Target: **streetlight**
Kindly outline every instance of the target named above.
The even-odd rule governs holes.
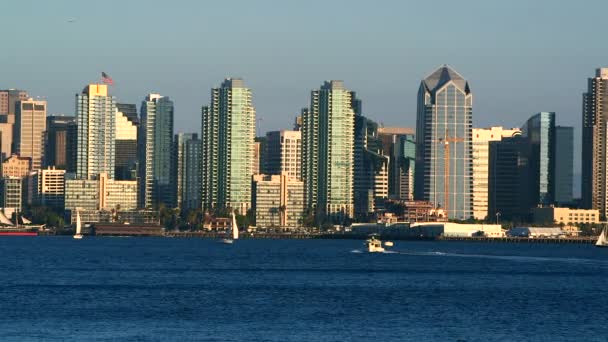
[[[501,214],[500,212],[496,212],[496,224],[499,224],[499,219],[501,215]]]

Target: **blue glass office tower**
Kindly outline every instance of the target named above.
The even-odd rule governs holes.
[[[472,199],[472,103],[473,97],[468,82],[459,74],[448,66],[444,65],[437,69],[422,81],[419,89],[416,134],[415,199],[428,201],[445,210],[450,219],[467,219],[473,216]]]
[[[537,205],[550,205],[554,203],[555,199],[555,112],[540,112],[531,117],[521,128],[522,134],[527,140],[530,148],[529,152],[530,174],[531,182],[528,191],[531,197],[531,202]]]

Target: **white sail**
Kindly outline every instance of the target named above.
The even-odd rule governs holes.
[[[23,216],[21,216],[22,223],[25,224],[30,224],[33,222]]]
[[[608,246],[608,232],[605,226],[604,228],[600,234],[598,239],[596,243],[596,246]]]
[[[5,214],[1,211],[0,212],[0,224],[5,225],[14,226],[13,222],[8,219]]]
[[[235,215],[236,214],[232,213],[232,235],[234,240],[238,239],[239,235],[239,231]]]
[[[76,235],[81,235],[81,221],[80,217],[79,212],[80,211],[76,210]]]

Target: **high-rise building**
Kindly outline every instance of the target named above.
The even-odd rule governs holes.
[[[574,156],[573,152],[574,148],[574,127],[556,126],[555,133],[555,200],[556,204],[565,205],[573,203],[573,164]]]
[[[177,133],[174,140],[175,170],[173,173],[175,178],[174,182],[176,194],[176,204],[180,209],[185,210],[200,208],[201,204],[200,198],[201,194],[201,184],[200,180],[201,170],[200,158],[201,152],[201,141],[196,133]]]
[[[212,89],[210,106],[202,108],[202,206],[204,210],[210,210],[214,208],[229,208],[233,210],[238,210],[240,214],[245,214],[251,207],[251,182],[254,166],[254,150],[255,128],[256,122],[251,89],[247,88],[242,79],[229,79],[222,83],[221,87]]]
[[[489,187],[488,183],[489,173],[489,146],[491,141],[499,141],[503,138],[512,137],[522,132],[518,128],[506,129],[502,127],[492,127],[490,128],[473,128],[472,133],[473,156],[472,160],[473,176],[473,218],[480,220],[484,220],[488,215],[488,201]],[[488,218],[493,220],[493,217]]]
[[[529,191],[534,182],[531,178],[531,166],[529,161],[531,152],[531,145],[526,137],[515,135],[515,136],[497,141],[490,141],[489,146],[490,154],[488,186],[489,190],[488,213],[488,220],[503,220],[519,222],[528,222],[530,209],[536,206],[533,197],[539,198]]]
[[[169,207],[174,206],[174,190],[172,186],[172,163],[174,108],[171,98],[157,94],[149,94],[142,103],[138,142],[139,146],[139,177],[140,181],[139,202],[140,208],[157,208],[161,203]]]
[[[76,174],[78,179],[93,179],[103,172],[114,180],[115,164],[116,106],[116,99],[108,94],[107,85],[97,84],[90,84],[84,88],[82,92],[76,95],[77,144],[77,164]]]
[[[14,89],[10,89],[6,90],[0,90],[0,116],[11,116],[10,120],[9,118],[10,123],[14,123],[14,117],[12,117],[16,111],[16,102],[23,100],[27,100],[29,97],[26,91],[22,90]]]
[[[355,108],[354,93],[346,89],[342,81],[327,81],[318,89],[311,92],[310,108],[302,110],[302,176],[305,183],[305,193],[308,210],[314,210],[319,218],[326,217],[336,222],[354,216],[354,187],[354,142]]]
[[[72,116],[55,115],[47,117],[47,128],[45,154],[45,160],[44,165],[47,167],[52,167],[70,172],[75,172],[76,168],[76,154],[77,132],[76,117]]]
[[[389,185],[389,197],[397,200],[412,201],[414,196],[415,157],[416,147],[414,129],[410,128],[390,127],[378,127],[378,135],[382,142],[384,153],[390,157],[388,177]]]
[[[390,157],[386,155],[382,141],[379,137],[378,132],[378,124],[360,114],[355,114],[355,121],[354,165],[354,180],[353,184],[354,192],[354,216],[361,219],[366,219],[378,209],[380,204],[384,200],[388,198],[389,187],[388,172]],[[361,107],[360,101],[357,108]]]
[[[253,164],[252,174],[261,174],[266,173],[267,157],[266,155],[267,151],[267,137],[256,137],[254,141]]]
[[[531,188],[528,189],[532,197],[532,203],[536,205],[554,205],[555,182],[555,113],[551,112],[541,112],[532,116],[521,128],[521,133],[527,140],[530,145],[529,165],[530,169]]]
[[[13,138],[13,123],[4,122],[0,122],[0,162],[5,161],[3,160],[7,158],[12,154]]]
[[[65,187],[65,170],[55,169],[53,166],[48,168],[35,171],[30,176],[32,180],[33,188],[33,203],[36,205],[49,207],[57,209],[64,209]]]
[[[139,121],[137,114],[137,109],[135,104],[125,104],[117,103],[116,121],[115,160],[115,179],[120,180],[132,180],[136,179],[137,155],[137,148],[138,150],[137,140]]]
[[[289,178],[301,179],[301,131],[296,131],[282,130],[268,132],[266,136],[266,151],[265,155],[266,161],[264,172],[268,174],[278,175],[286,172]]]
[[[304,184],[301,180],[289,177],[286,173],[279,175],[264,175],[262,174],[253,176],[253,208],[255,212],[256,222],[256,226],[262,228],[276,227],[287,228],[296,228],[302,226],[305,212],[304,193]]]
[[[599,210],[601,219],[606,221],[608,214],[608,133],[608,106],[604,105],[608,100],[608,68],[598,68],[594,78],[589,78],[587,92],[583,94],[582,157],[582,204],[584,208]]]
[[[415,173],[415,199],[428,201],[437,207],[443,208],[450,219],[468,219],[473,216],[472,193],[473,176],[472,165],[472,105],[473,97],[468,82],[459,74],[449,66],[444,65],[437,69],[422,81],[418,94],[418,106],[416,136],[417,145]]]
[[[30,99],[17,101],[15,105],[15,120],[13,136],[14,152],[18,154],[22,157],[26,157],[31,158],[32,164],[32,169],[36,170],[42,167],[44,152],[44,146],[46,127],[46,111],[47,105],[46,101],[34,100]]]

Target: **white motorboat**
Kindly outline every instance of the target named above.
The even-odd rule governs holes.
[[[371,235],[370,238],[365,241],[365,245],[367,249],[367,251],[371,253],[378,252],[384,252],[385,250],[382,246],[382,242],[378,239],[377,239],[375,235]]]
[[[222,239],[222,242],[226,244],[233,244],[235,240],[239,239],[239,231],[236,219],[234,212],[232,213],[232,217],[231,228],[232,238],[226,238]]]
[[[76,209],[76,228],[75,235],[72,237],[75,239],[82,239],[83,237],[81,230],[81,221],[78,209]]]

